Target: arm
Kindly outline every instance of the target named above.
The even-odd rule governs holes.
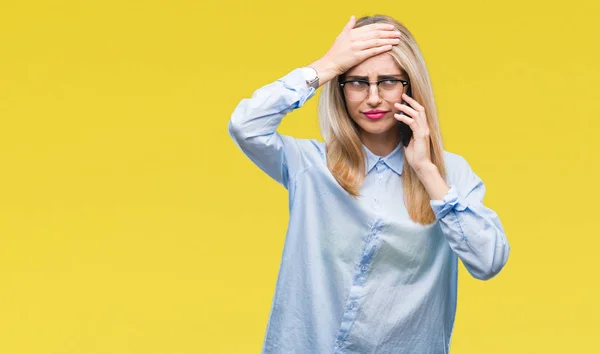
[[[460,258],[471,275],[477,279],[486,280],[490,279],[500,272],[507,261],[510,249],[504,230],[497,213],[483,204],[486,189],[482,180],[474,173],[465,159],[461,157],[462,171],[462,176],[456,184],[447,185],[436,168],[423,173],[422,181],[432,196],[430,204],[451,247]]]
[[[287,188],[290,176],[296,171],[302,168],[302,154],[298,142],[295,138],[279,134],[276,130],[286,114],[300,107],[315,94],[315,89],[307,85],[300,69],[294,69],[283,77],[256,90],[250,98],[244,98],[236,107],[229,121],[228,130],[230,136],[247,157],[268,175]]]
[[[303,159],[299,141],[291,137],[278,134],[276,129],[286,114],[300,107],[315,94],[315,89],[307,85],[299,67],[282,78],[255,91],[251,98],[243,99],[234,110],[228,125],[229,134],[238,146],[258,167],[287,188],[291,177],[302,169]],[[377,23],[355,28],[356,18],[352,15],[350,19],[329,50],[324,56],[310,65],[317,70],[320,78],[319,82],[320,86],[366,59],[393,49],[392,45],[398,45],[400,34],[393,25]]]

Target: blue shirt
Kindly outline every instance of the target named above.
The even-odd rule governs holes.
[[[365,181],[360,190],[361,197],[354,199],[336,181],[326,166],[325,144],[314,139],[300,139],[280,134],[276,130],[286,114],[300,107],[315,94],[315,89],[307,85],[298,67],[281,78],[256,90],[250,98],[242,99],[233,112],[228,127],[230,136],[245,155],[267,174],[288,189],[290,217],[276,287],[261,353],[358,353],[448,353],[455,317],[457,297],[457,269],[459,257],[473,277],[486,280],[497,274],[507,262],[510,248],[498,215],[483,204],[485,185],[462,156],[444,151],[448,184],[451,188],[442,200],[430,200],[437,219],[433,224],[425,225],[413,222],[409,217],[403,201],[402,170],[404,158],[401,143],[385,157],[375,155],[363,144],[367,156]]]

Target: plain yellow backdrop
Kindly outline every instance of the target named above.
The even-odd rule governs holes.
[[[458,306],[451,353],[597,353],[600,310],[598,204],[600,199],[598,155],[600,151],[598,93],[600,52],[598,44],[600,5],[596,0],[550,1],[402,1],[398,2],[332,1],[275,2],[270,0],[240,1],[4,1],[0,7],[0,354],[95,353],[258,353],[262,347],[288,220],[287,191],[264,174],[243,155],[227,135],[227,123],[236,104],[254,90],[323,55],[351,15],[388,14],[398,19],[412,31],[424,53],[433,84],[446,150],[463,155],[488,186],[485,203],[499,213],[511,245],[511,255],[503,272],[488,282],[476,280],[460,264]],[[302,138],[320,138],[316,116],[317,96],[285,118],[279,132]]]

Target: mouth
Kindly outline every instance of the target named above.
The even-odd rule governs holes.
[[[366,112],[362,112],[367,118],[371,120],[375,120],[380,119],[386,115],[389,111],[370,111]]]

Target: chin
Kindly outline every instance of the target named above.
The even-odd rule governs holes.
[[[375,135],[382,134],[386,133],[392,129],[394,129],[396,125],[396,121],[382,120],[376,121],[363,121],[358,124],[361,129],[367,133]]]

